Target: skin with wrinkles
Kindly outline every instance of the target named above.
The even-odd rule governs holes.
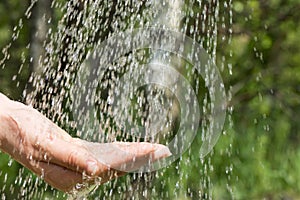
[[[43,178],[47,183],[60,190],[67,192],[71,191],[77,183],[83,183],[83,172],[89,177],[87,181],[92,183],[97,179],[101,179],[100,183],[106,182],[116,177],[124,175],[126,170],[123,171],[111,169],[112,165],[117,169],[121,169],[120,165],[129,164],[134,167],[131,169],[137,169],[144,164],[150,161],[154,161],[170,155],[168,148],[162,145],[146,143],[124,143],[120,142],[100,144],[87,142],[77,138],[73,138],[67,133],[32,107],[10,100],[0,92],[0,149],[7,153],[24,166]],[[127,152],[126,156],[119,152],[119,150]],[[98,154],[92,153],[97,150]],[[111,148],[111,151],[106,150]],[[110,160],[105,159],[110,157]]]

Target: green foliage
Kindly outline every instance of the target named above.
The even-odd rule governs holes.
[[[231,40],[229,44],[220,39],[224,36],[228,37],[228,32],[219,34],[219,46],[217,46],[217,63],[220,67],[225,84],[231,96],[229,104],[228,115],[224,131],[213,151],[203,161],[199,157],[199,147],[201,143],[201,136],[197,136],[190,149],[182,158],[165,169],[159,170],[154,177],[152,183],[148,185],[153,193],[153,198],[176,199],[207,199],[210,195],[215,199],[300,199],[300,193],[300,68],[300,15],[299,11],[300,5],[299,0],[288,0],[250,1],[234,0],[232,5],[233,13],[233,19]],[[21,100],[21,94],[28,81],[30,70],[28,61],[22,62],[22,57],[28,57],[29,53],[26,47],[30,40],[30,29],[29,22],[24,19],[19,39],[13,42],[9,50],[11,58],[5,62],[5,67],[0,66],[0,91],[13,98]],[[27,4],[14,0],[0,2],[0,50],[10,43],[13,32],[13,27],[18,24],[18,20],[24,15]],[[19,192],[20,185],[15,186],[13,193],[9,187],[17,178],[20,166],[15,161],[10,167],[8,155],[0,154],[0,193],[5,193],[7,197],[15,198]],[[120,191],[126,191],[125,185],[134,182],[135,178],[131,175],[101,186],[100,190],[94,196],[106,196],[105,188],[110,188],[117,198]],[[51,196],[52,192],[49,188],[44,196]],[[58,18],[62,13],[55,11],[54,15]],[[65,198],[61,193],[57,193],[57,198]],[[194,6],[193,11],[200,9],[194,5],[188,4],[188,6]],[[5,56],[0,53],[0,60]],[[23,62],[24,67],[18,72]],[[226,64],[222,61],[226,57]]]

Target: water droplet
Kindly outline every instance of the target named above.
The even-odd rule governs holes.
[[[13,162],[13,159],[9,159],[8,166],[11,167]]]
[[[45,175],[45,172],[43,168],[42,167],[41,172],[40,178],[43,179],[44,179]]]

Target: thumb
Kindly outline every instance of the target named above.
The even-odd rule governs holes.
[[[95,158],[101,163],[111,168],[121,171],[128,172],[132,172],[137,170],[143,166],[151,163],[160,159],[170,156],[171,154],[169,150],[166,146],[159,144],[155,144],[144,142],[124,142],[102,143],[93,143],[84,141],[84,145],[89,152],[94,155]]]

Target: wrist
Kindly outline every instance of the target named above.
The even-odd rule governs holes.
[[[0,149],[5,152],[11,154],[14,150],[13,144],[15,139],[16,134],[18,134],[19,130],[19,128],[17,124],[12,117],[8,116],[10,115],[4,112],[1,112],[0,115]]]

